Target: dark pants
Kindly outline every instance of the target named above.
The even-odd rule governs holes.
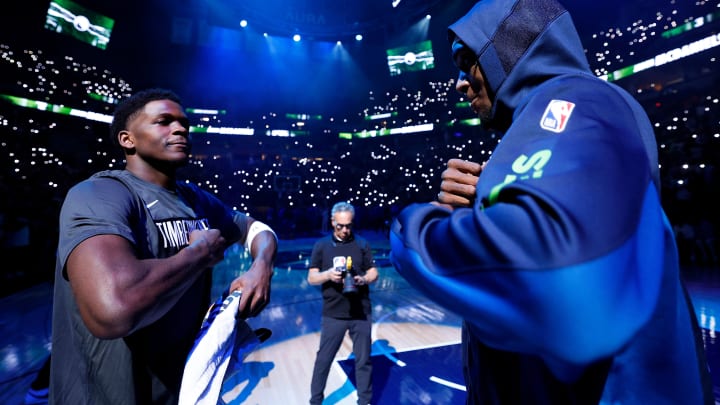
[[[321,329],[320,342],[314,366],[311,387],[311,394],[310,405],[320,405],[324,398],[324,391],[331,366],[336,354],[340,347],[346,331],[348,331],[353,343],[353,353],[355,357],[355,365],[356,385],[358,396],[358,404],[366,405],[371,403],[372,395],[372,367],[370,358],[371,352],[371,330],[372,322],[369,317],[363,320],[351,319],[337,319],[323,316],[321,322]]]

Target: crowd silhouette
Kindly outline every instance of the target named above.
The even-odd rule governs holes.
[[[408,203],[435,200],[439,176],[449,158],[487,161],[500,139],[493,133],[462,122],[472,116],[454,91],[454,79],[427,82],[416,88],[399,87],[368,93],[364,108],[333,119],[308,120],[296,137],[275,137],[258,130],[252,137],[195,132],[192,163],[180,174],[240,209],[272,226],[281,238],[315,237],[327,231],[328,206],[345,199],[356,207],[358,222],[368,229],[386,232],[395,214]],[[99,170],[122,168],[122,157],[112,148],[104,116],[110,116],[116,101],[137,89],[104,67],[68,56],[59,60],[33,49],[0,43],[0,74],[7,79],[0,86],[0,204],[0,249],[9,263],[22,263],[2,270],[0,292],[3,296],[52,277],[60,203],[69,187]],[[715,51],[680,60],[664,71],[647,72],[617,83],[631,89],[645,107],[656,129],[664,206],[675,229],[682,262],[688,266],[718,267],[717,190],[720,186],[716,165],[720,157],[720,84]],[[637,24],[628,30],[608,29],[593,37],[585,52],[600,76],[626,63],[627,55],[646,45],[644,38],[672,23],[671,16],[660,16],[661,23]],[[339,132],[360,134],[370,131],[432,123],[432,129],[423,132],[371,137],[338,137]],[[280,114],[269,113],[259,118],[235,118],[235,126],[264,128],[272,124],[297,125]],[[228,116],[190,116],[193,126],[227,125]],[[96,114],[80,118],[52,106],[66,106]],[[369,121],[363,117],[390,112],[390,118]],[[666,79],[650,86],[652,73]],[[683,71],[681,81],[666,78]]]

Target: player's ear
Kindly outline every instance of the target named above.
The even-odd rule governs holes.
[[[118,133],[118,141],[121,147],[128,149],[130,149],[134,148],[134,137],[133,137],[131,132],[126,130],[123,130]]]

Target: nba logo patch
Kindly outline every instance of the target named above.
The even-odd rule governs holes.
[[[548,105],[541,119],[540,125],[543,129],[558,133],[564,131],[566,127],[575,106],[575,104],[564,100],[551,100]]]

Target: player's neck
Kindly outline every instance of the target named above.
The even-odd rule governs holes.
[[[167,189],[175,190],[176,172],[175,168],[163,167],[165,168],[160,169],[146,163],[139,164],[135,161],[127,160],[126,169],[135,176],[143,180]]]

